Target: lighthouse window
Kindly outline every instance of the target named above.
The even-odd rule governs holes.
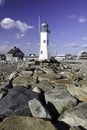
[[[46,40],[43,40],[44,43],[46,43]]]
[[[43,51],[41,51],[41,54],[43,54]]]

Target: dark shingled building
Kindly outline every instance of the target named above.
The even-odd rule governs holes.
[[[80,59],[84,59],[85,60],[86,59],[87,61],[87,52],[82,52],[79,57]]]
[[[14,48],[9,51],[6,55],[6,59],[9,61],[16,61],[23,60],[24,54],[20,49],[15,46]]]

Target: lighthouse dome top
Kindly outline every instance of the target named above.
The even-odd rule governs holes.
[[[42,27],[47,27],[48,25],[45,21],[42,25]]]

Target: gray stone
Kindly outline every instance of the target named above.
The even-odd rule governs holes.
[[[13,79],[18,76],[18,73],[16,72],[14,72],[10,74],[8,80],[9,78],[9,81]]]
[[[29,74],[25,74],[21,75],[21,73],[19,77],[18,75],[13,81],[12,79],[12,83],[13,87],[18,86],[23,86],[27,88],[28,88],[32,85],[35,84],[36,80],[31,76]]]
[[[33,75],[33,71],[29,70],[31,71],[21,71],[21,74],[24,75],[28,75],[32,76]]]
[[[25,69],[30,67],[28,63],[29,62],[18,62],[18,64],[17,69],[20,70],[25,70]]]
[[[52,118],[49,112],[46,107],[42,105],[42,103],[38,100],[34,98],[35,99],[33,99],[28,102],[30,110],[33,116],[34,117],[38,117],[48,119],[52,119]]]
[[[0,100],[0,115],[8,116],[11,115],[24,115],[31,116],[31,115],[28,105],[28,101],[34,99],[32,98],[36,98],[40,100],[41,100],[40,97],[40,95],[34,92],[31,92],[33,91],[27,89],[23,87],[15,87],[11,89],[6,96],[1,99],[3,100]]]
[[[40,89],[38,87],[34,87],[32,91],[38,93],[42,93]]]
[[[41,74],[40,72],[38,75],[38,80],[41,81],[45,80],[46,81],[50,81],[51,76],[45,73]]]
[[[81,128],[77,127],[72,127],[68,130],[83,130]]]
[[[77,104],[77,100],[69,94],[65,87],[66,86],[63,86],[59,87],[45,93],[45,98],[47,103],[49,103],[53,104],[53,105],[56,109],[58,112],[59,113],[61,113],[68,109],[72,108],[73,106]]]
[[[46,121],[42,119],[38,118],[33,118],[25,116],[12,116],[5,118],[1,124],[0,122],[0,130],[59,130],[57,129],[56,129],[50,121]]]
[[[32,87],[36,87],[35,86],[39,88],[43,91],[46,92],[51,90],[52,88],[53,90],[53,87],[48,81],[44,80],[42,81],[41,81],[37,84],[36,84]]]
[[[1,89],[0,90],[0,100],[9,92],[5,89],[3,88]]]
[[[46,73],[52,75],[54,74],[54,72],[51,68],[47,66],[48,67],[40,68]]]
[[[83,102],[87,101],[87,86],[81,85],[77,86],[73,84],[67,84],[66,87],[67,85],[67,89],[70,94],[78,99],[78,100],[83,101],[85,101]]]
[[[40,68],[36,68],[34,72],[34,74],[41,74],[46,73]]]
[[[62,79],[51,78],[50,81],[50,82],[54,87],[65,86],[68,84],[70,84],[70,80]]]
[[[65,112],[59,117],[59,121],[62,121],[66,123],[71,126],[81,126],[86,129],[87,129],[87,102],[83,103],[81,103],[77,106],[73,107],[73,108]]]

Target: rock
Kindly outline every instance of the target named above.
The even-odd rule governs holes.
[[[79,81],[84,79],[84,77],[82,73],[80,72],[74,72],[73,75],[72,79],[75,81],[78,81],[79,83]]]
[[[75,105],[77,104],[77,100],[70,95],[66,89],[65,86],[61,86],[45,93],[45,98],[47,103],[50,105],[50,104],[53,105],[58,112],[59,114],[60,112],[60,114],[66,110],[71,108]]]
[[[9,85],[9,81],[5,82],[1,84],[0,85],[0,89],[4,88]]]
[[[20,70],[24,70],[30,67],[28,63],[29,62],[18,62],[18,64],[17,69]]]
[[[59,117],[59,121],[62,121],[66,123],[71,126],[80,126],[86,129],[87,129],[87,102],[83,103],[81,103],[78,105],[65,112]]]
[[[43,80],[41,81],[37,84],[36,84],[32,87],[37,87],[41,89],[42,91],[46,92],[54,88],[53,87],[48,81],[47,81]]]
[[[5,89],[3,88],[1,89],[0,90],[0,100],[9,92]]]
[[[32,91],[40,94],[41,93],[42,93],[40,89],[37,87],[35,87],[35,89],[34,87]]]
[[[21,71],[21,74],[24,75],[28,75],[32,76],[33,75],[33,71],[29,70],[31,71]]]
[[[44,119],[37,118],[33,118],[22,116],[13,116],[5,118],[1,124],[0,125],[0,130],[56,130],[56,129],[52,124],[51,122],[43,120]]]
[[[14,87],[12,85],[10,82],[4,82],[1,86],[0,84],[0,89],[8,90]]]
[[[64,65],[64,63],[60,63],[59,66],[61,71],[63,71],[68,68],[68,65]]]
[[[77,127],[72,127],[68,130],[83,130],[81,128]]]
[[[9,76],[12,72],[16,72],[17,70],[17,63],[3,62],[4,63],[0,63],[0,82],[5,81],[5,82],[9,80]]]
[[[10,81],[19,75],[18,74],[17,72],[13,72],[9,75],[9,79],[8,77],[9,81]]]
[[[34,98],[35,99],[33,99],[28,102],[30,110],[33,116],[34,117],[38,117],[47,119],[51,119],[52,121],[52,118],[49,112],[46,107],[42,105],[42,103],[38,100]]]
[[[52,75],[54,74],[54,71],[52,69],[48,67],[43,67],[45,68],[40,68],[46,73]]]
[[[86,87],[79,86],[81,85],[77,86],[73,84],[67,84],[66,87],[67,85],[67,89],[70,94],[78,99],[78,100],[86,102],[84,101],[87,101],[87,87],[85,86]]]
[[[12,79],[12,83],[13,87],[18,86],[23,86],[28,88],[37,81],[34,80],[34,78],[27,74],[22,74],[24,75],[17,76],[13,81]]]
[[[31,92],[33,91],[27,89],[23,87],[18,86],[13,88],[12,88],[5,97],[2,98],[2,100],[0,100],[0,115],[8,116],[11,115],[24,115],[31,116],[31,115],[28,105],[29,100],[33,100],[31,99],[36,98],[39,100],[41,100],[40,94],[38,94],[34,92]]]
[[[64,85],[70,84],[70,80],[63,79],[59,79],[53,78],[50,80],[50,83],[55,87],[62,86],[66,86]]]
[[[41,74],[46,73],[40,68],[36,68],[34,72],[34,74]]]
[[[72,80],[73,74],[73,73],[66,71],[61,72],[59,73],[64,77],[69,80]]]
[[[34,60],[30,60],[32,61],[28,61],[28,65],[31,65],[29,66],[34,65],[36,64],[36,61]]]
[[[79,82],[80,86],[84,87],[83,88],[87,87],[87,78],[86,80],[82,80]]]
[[[38,75],[38,79],[39,81],[43,81],[44,80],[49,82],[51,77],[51,76],[45,73],[41,73],[43,74],[39,73]]]

